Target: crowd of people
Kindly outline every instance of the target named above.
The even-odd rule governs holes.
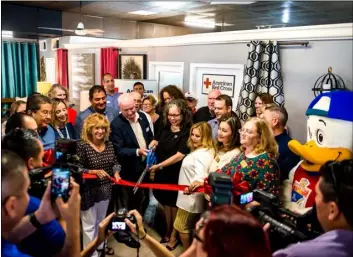
[[[124,220],[140,240],[123,231],[114,234],[115,239],[137,249],[142,241],[158,256],[173,256],[172,251],[181,243],[185,251],[182,257],[221,256],[272,256],[267,233],[256,219],[243,210],[248,206],[223,205],[207,211],[210,199],[208,195],[196,192],[198,188],[204,186],[205,180],[211,172],[223,173],[242,184],[247,192],[259,189],[277,195],[281,194],[281,183],[287,178],[290,171],[299,161],[299,157],[292,153],[287,145],[291,139],[287,125],[288,114],[285,108],[274,104],[271,95],[264,93],[256,96],[254,116],[242,124],[233,109],[232,99],[218,90],[211,90],[207,97],[207,106],[197,109],[197,98],[190,92],[184,92],[175,85],[166,86],[159,93],[159,101],[152,95],[144,95],[144,84],[139,82],[132,85],[133,93],[123,93],[116,92],[112,74],[104,74],[102,84],[91,87],[89,91],[90,106],[78,114],[70,103],[68,90],[58,84],[53,85],[47,96],[36,93],[29,96],[26,102],[15,102],[11,107],[11,115],[3,125],[2,156],[2,256],[98,256],[103,252],[107,255],[114,255],[114,250],[103,243],[107,236],[106,229],[116,210],[124,208],[136,217],[138,228],[128,220]],[[353,242],[353,211],[351,203],[353,199],[353,160],[329,163],[322,166],[320,173],[321,178],[316,188],[316,202],[319,220],[326,233],[314,240],[272,253],[275,257],[294,256],[317,256],[313,250],[327,251],[321,256],[352,256],[353,250],[349,242]],[[30,183],[27,171],[52,164],[55,160],[51,156],[57,139],[77,139],[77,155],[85,173],[98,177],[79,185],[71,179],[71,193],[66,203],[60,198],[52,202],[50,196],[50,181],[41,200],[27,193]],[[186,189],[180,192],[157,189],[140,189],[135,193],[132,187],[113,185],[110,178],[136,182],[146,167],[146,157],[150,151],[154,151],[158,161],[149,168],[144,183],[187,185]],[[157,200],[163,210],[166,223],[160,242],[146,234],[142,218],[149,205],[151,196]],[[83,243],[80,248],[81,230]]]

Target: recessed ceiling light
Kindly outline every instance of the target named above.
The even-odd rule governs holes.
[[[191,17],[185,17],[184,23],[187,25],[192,26],[202,27],[207,28],[215,28],[216,24],[214,20],[208,19],[199,18]]]
[[[235,26],[233,25],[235,24],[222,23],[217,23],[214,25],[221,27]]]
[[[13,31],[2,31],[2,37],[5,38],[13,38]]]
[[[284,23],[288,23],[289,21],[289,8],[285,8],[287,9],[284,9],[282,18],[282,22]]]
[[[190,26],[196,27],[209,28],[215,28],[215,25],[201,23],[195,22],[186,22],[185,20],[184,24]]]
[[[138,10],[140,11],[129,12],[129,14],[143,15],[144,16],[150,15],[157,14],[157,12],[148,11],[144,10]]]
[[[166,7],[168,9],[177,9],[185,7],[190,4],[190,2],[182,1],[159,1],[157,2],[152,2],[152,5],[158,7]]]
[[[239,0],[237,1],[216,1],[209,3],[212,5],[223,5],[228,4],[243,5],[252,4],[256,2],[257,1],[243,1]]]

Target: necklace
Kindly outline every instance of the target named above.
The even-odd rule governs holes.
[[[103,142],[102,144],[98,146],[91,142],[90,143],[90,144],[94,150],[96,150],[98,152],[103,152],[105,149],[105,145]]]
[[[66,124],[65,125],[64,128],[65,126],[66,137],[64,136],[61,130],[57,127],[56,128],[57,131],[61,139],[62,138],[70,139],[70,137]]]
[[[217,163],[220,162],[220,157],[226,153],[222,151],[221,151],[219,152],[218,152],[215,159]]]

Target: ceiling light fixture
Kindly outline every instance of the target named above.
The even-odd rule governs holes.
[[[228,4],[233,5],[246,5],[255,3],[257,1],[224,1],[216,2],[218,1],[214,1],[209,4],[214,5],[224,5]]]
[[[200,18],[190,17],[185,17],[184,23],[189,26],[193,26],[207,28],[215,28],[216,24],[214,20]]]
[[[2,31],[2,37],[5,38],[13,38],[13,31]]]
[[[145,16],[150,15],[157,14],[157,12],[155,12],[144,10],[138,10],[140,11],[129,12],[129,14],[132,14]]]
[[[196,27],[209,28],[215,28],[215,23],[214,25],[201,23],[197,22],[186,22],[185,20],[184,24],[190,26]]]
[[[284,10],[282,18],[282,22],[284,23],[288,23],[289,21],[289,8],[288,8],[284,9]]]
[[[157,2],[152,2],[152,5],[156,7],[166,7],[168,9],[177,9],[185,7],[190,4],[190,2],[180,1],[159,1]]]
[[[84,24],[81,22],[79,22],[77,27],[75,31],[75,34],[79,36],[83,36],[86,35],[86,32],[84,28]]]

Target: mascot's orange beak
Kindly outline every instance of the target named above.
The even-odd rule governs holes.
[[[296,140],[291,140],[288,144],[291,151],[297,155],[303,158],[304,161],[302,162],[301,167],[308,171],[318,172],[320,168],[325,162],[330,161],[340,161],[353,158],[353,153],[349,149],[343,148],[328,148],[318,147],[316,143],[312,140],[303,145]]]

